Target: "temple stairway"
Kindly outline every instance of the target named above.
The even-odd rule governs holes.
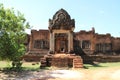
[[[49,66],[50,68],[50,66],[55,67],[69,67],[78,68],[82,68],[83,66],[83,61],[81,57],[82,56],[78,56],[74,54],[60,53],[57,53],[53,54],[44,56],[41,60],[41,66],[39,67],[45,67]]]

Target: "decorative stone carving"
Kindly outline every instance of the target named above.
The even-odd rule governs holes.
[[[75,24],[75,23],[74,19],[71,19],[69,14],[63,9],[61,9],[55,13],[55,16],[54,14],[52,21],[50,18],[49,21],[49,30],[52,31],[54,29],[59,29],[72,30],[74,28]]]

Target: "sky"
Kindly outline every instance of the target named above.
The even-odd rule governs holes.
[[[0,0],[0,4],[1,2],[3,4],[5,8],[14,8],[15,11],[19,11],[24,14],[25,17],[32,27],[32,29],[38,29],[36,30],[43,29],[48,29],[48,20],[52,18],[55,13],[62,8],[66,10],[68,12],[72,19],[75,19],[75,30],[73,31],[77,32],[81,30],[85,30],[88,31],[92,29],[93,26],[95,28],[95,32],[100,34],[104,34],[109,33],[113,36],[116,37],[120,37],[120,0]],[[30,30],[26,30],[27,33],[30,33]]]

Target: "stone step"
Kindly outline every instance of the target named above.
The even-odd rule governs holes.
[[[83,68],[83,65],[76,65],[78,66],[74,66],[74,68]]]
[[[83,68],[83,61],[81,57],[80,56],[76,56],[73,60],[73,68]]]
[[[74,60],[75,64],[77,62],[82,62],[82,60]]]
[[[74,63],[74,65],[82,65],[84,63]]]

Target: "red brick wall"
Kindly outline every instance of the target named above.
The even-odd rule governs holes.
[[[49,42],[49,31],[47,30],[42,30],[36,31],[38,30],[32,30],[31,33],[29,45],[30,45],[29,48],[31,50],[39,50],[35,48],[34,47],[34,41],[37,40],[42,40],[40,39],[44,40],[48,40]]]
[[[120,55],[120,38],[114,38],[112,39],[113,51],[118,52],[119,52]]]

